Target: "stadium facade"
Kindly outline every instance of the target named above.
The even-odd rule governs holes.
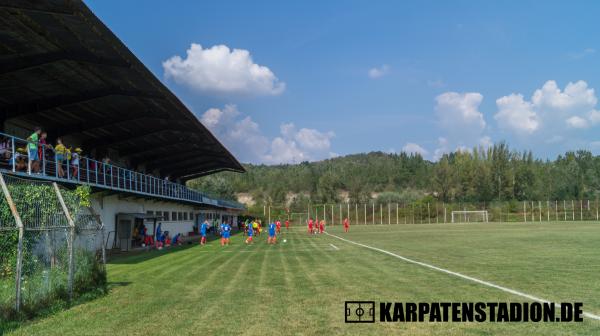
[[[0,171],[32,179],[51,180],[69,187],[88,184],[92,190],[92,205],[104,223],[109,247],[130,249],[135,226],[144,222],[151,233],[158,222],[172,234],[191,232],[194,224],[206,218],[233,221],[244,209],[242,205],[232,201],[216,199],[186,187],[185,182],[193,178],[221,171],[244,172],[244,168],[226,148],[205,128],[188,108],[150,72],[132,52],[80,1],[57,0],[51,1],[8,1],[0,1],[1,36],[0,77],[0,116],[2,128],[0,148]],[[47,146],[30,139],[37,126],[47,133]],[[57,146],[60,138],[65,148]]]

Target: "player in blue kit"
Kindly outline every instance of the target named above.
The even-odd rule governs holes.
[[[207,220],[206,220],[201,224],[200,229],[201,238],[200,243],[201,245],[205,245],[206,243],[206,238],[207,230],[209,225]]]
[[[231,225],[230,227],[229,223],[223,223],[222,226],[222,238],[221,240],[222,244],[220,245],[229,245],[230,239],[231,229]]]
[[[251,222],[248,226],[247,236],[248,236],[246,240],[245,241],[246,244],[248,244],[252,243],[253,233],[254,232],[253,227]]]
[[[274,223],[270,223],[268,229],[268,241],[267,239],[268,244],[275,244],[276,242],[276,224]]]

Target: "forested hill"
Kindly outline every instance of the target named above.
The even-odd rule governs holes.
[[[535,159],[533,153],[512,151],[503,142],[486,149],[477,149],[470,152],[456,152],[444,155],[438,162],[430,162],[417,155],[403,153],[391,154],[376,152],[344,156],[317,162],[268,166],[264,165],[245,165],[247,174],[225,172],[189,181],[190,186],[216,196],[234,198],[241,193],[251,196],[255,202],[280,204],[289,201],[290,194],[309,199],[314,203],[343,201],[360,202],[370,201],[374,196],[391,201],[406,201],[429,195],[444,201],[463,201],[524,200],[573,199],[589,198],[594,200],[600,191],[600,157],[595,157],[588,151],[568,152],[552,161]]]

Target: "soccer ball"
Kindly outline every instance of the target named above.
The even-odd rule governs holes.
[[[282,241],[285,243],[288,241],[285,239]]]

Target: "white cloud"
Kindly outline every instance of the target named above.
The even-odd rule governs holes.
[[[496,104],[498,108],[498,112],[494,117],[500,127],[501,128],[514,131],[518,133],[533,133],[538,129],[540,125],[537,114],[533,109],[533,105],[529,102],[525,101],[522,95],[518,94],[510,94],[512,95],[502,97],[496,100]]]
[[[568,126],[572,128],[583,129],[583,128],[587,128],[589,125],[587,120],[578,116],[572,116],[566,120]]]
[[[369,68],[368,75],[370,78],[375,79],[380,78],[388,74],[390,70],[390,67],[385,64],[379,67],[375,67],[370,69]]]
[[[436,103],[435,108],[440,125],[448,131],[470,132],[479,133],[485,128],[486,124],[482,114],[478,109],[484,97],[479,93],[467,93],[447,92],[435,97]]]
[[[580,51],[567,53],[569,54],[566,55],[573,60],[578,60],[594,54],[596,53],[596,50],[592,48],[586,48]]]
[[[281,82],[268,67],[255,64],[248,50],[238,49],[231,49],[223,44],[204,49],[200,44],[192,43],[190,47],[186,52],[186,57],[173,56],[162,63],[165,77],[199,92],[234,94],[265,95],[277,95],[285,91],[285,83]]]
[[[438,148],[435,149],[433,156],[433,160],[436,161],[440,159],[443,155],[449,152],[448,145],[448,141],[447,139],[443,137],[439,137],[438,140]]]
[[[240,161],[245,162],[275,164],[318,160],[332,157],[337,154],[331,152],[331,139],[336,135],[332,132],[321,132],[314,129],[303,128],[296,130],[294,123],[285,123],[280,126],[280,135],[271,140],[262,133],[258,124],[249,116],[243,117],[235,105],[226,105],[223,109],[213,108],[206,111],[201,117],[202,123],[210,129],[234,154]]]
[[[409,143],[411,142],[407,143],[402,147],[402,151],[408,153],[412,153],[419,154],[422,156],[426,156],[428,153],[428,151],[419,145],[415,143]]]
[[[495,117],[501,129],[523,134],[532,134],[542,131],[543,134],[563,132],[565,127],[578,129],[585,128],[600,122],[600,112],[595,109],[598,100],[593,89],[584,81],[569,82],[562,91],[554,80],[549,80],[539,89],[535,90],[530,101],[526,101],[521,94],[513,94],[499,98],[496,102],[498,109]]]

